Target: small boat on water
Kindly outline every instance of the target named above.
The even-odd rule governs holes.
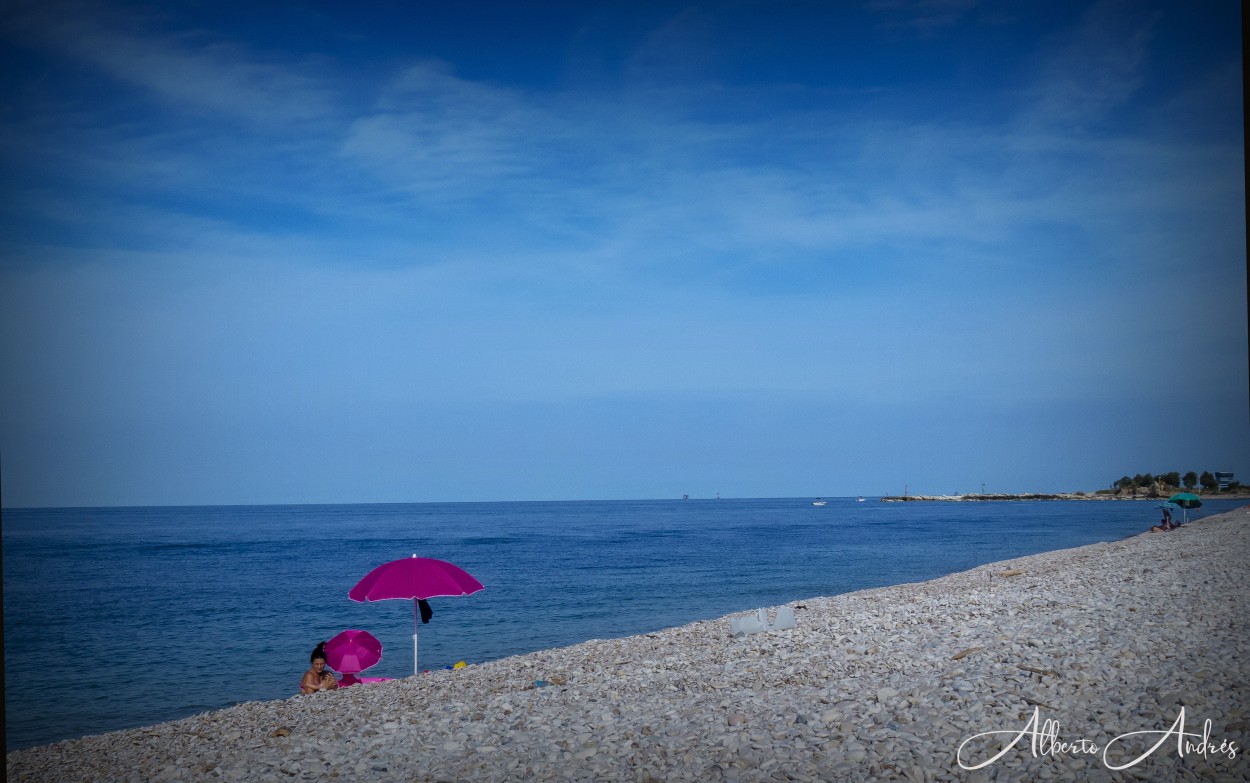
[[[825,506],[827,502],[822,499],[818,499],[812,502],[812,506]]]
[[[860,496],[857,498],[857,502],[864,502],[865,500],[866,499],[862,496]]]

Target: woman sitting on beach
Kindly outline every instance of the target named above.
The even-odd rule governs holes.
[[[1159,532],[1172,530],[1176,525],[1172,523],[1169,510],[1164,507],[1162,518],[1160,523],[1151,527],[1152,532]]]
[[[304,674],[300,687],[302,693],[309,694],[321,691],[337,689],[338,683],[331,672],[326,671],[326,657],[324,649],[325,642],[320,642],[310,655],[311,668]]]

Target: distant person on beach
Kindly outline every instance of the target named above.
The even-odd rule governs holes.
[[[1170,509],[1166,507],[1162,507],[1162,518],[1160,523],[1151,527],[1152,532],[1159,532],[1172,530],[1179,526],[1171,521]]]
[[[311,668],[304,674],[300,687],[302,693],[309,694],[321,691],[337,689],[339,684],[331,672],[326,671],[326,657],[324,649],[325,642],[320,642],[310,655]]]

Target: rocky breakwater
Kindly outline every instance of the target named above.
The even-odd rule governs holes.
[[[600,640],[415,678],[278,701],[249,703],[188,719],[9,753],[9,781],[509,781],[513,780],[694,781],[854,780],[975,781],[1247,780],[1249,646],[1244,589],[1250,557],[1250,509],[1240,509],[1171,531],[996,563],[936,580],[796,602],[797,627],[732,638],[728,617],[628,638]],[[1188,750],[1167,733],[1183,718]]]

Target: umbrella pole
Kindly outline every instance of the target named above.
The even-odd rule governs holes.
[[[418,657],[418,624],[419,620],[418,609],[418,601],[414,597],[413,601],[414,611],[414,630],[413,639],[414,661],[414,675],[419,674]]]

